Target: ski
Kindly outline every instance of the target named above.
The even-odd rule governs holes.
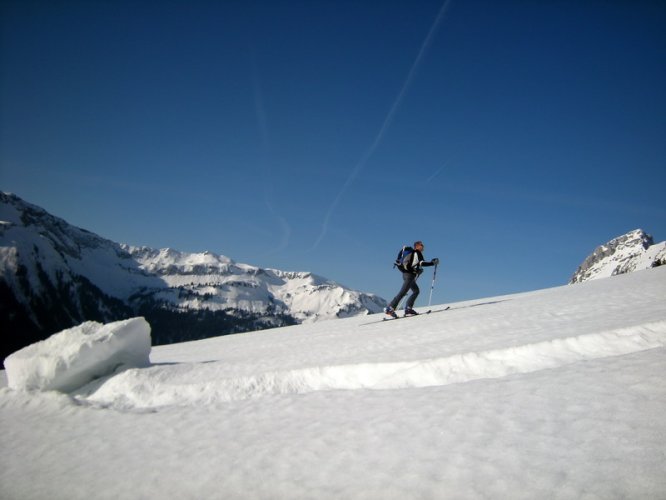
[[[434,312],[442,312],[447,310],[450,309],[450,306],[443,309],[436,310],[432,310],[432,309],[426,311],[415,315],[400,316],[394,317],[385,317],[384,316],[383,321],[389,321],[408,318],[421,316],[423,315],[427,315]]]
[[[429,314],[433,313],[444,312],[452,308],[448,305],[446,308],[440,309],[432,309],[424,312],[417,315],[405,316],[399,316],[395,318],[391,317],[385,317],[380,320],[376,320],[364,323],[358,326],[362,326],[374,324],[386,321],[390,321],[394,320],[420,316]]]
[[[389,321],[408,318],[413,317],[430,314],[433,310],[429,310],[415,315],[406,315],[393,317],[389,316],[383,318],[383,321]]]

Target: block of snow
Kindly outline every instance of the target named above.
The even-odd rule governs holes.
[[[112,373],[119,367],[135,368],[150,366],[149,356],[151,348],[150,326],[144,318],[140,317],[106,324],[91,321],[55,334],[47,339],[28,346],[10,355],[4,361],[9,387],[13,389],[72,391],[95,379]]]

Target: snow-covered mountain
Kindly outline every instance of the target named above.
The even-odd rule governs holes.
[[[596,248],[584,261],[579,267],[570,280],[570,284],[583,282],[588,280],[608,277],[651,268],[666,264],[666,242],[655,244],[652,236],[646,233],[640,228],[615,238],[607,243]]]
[[[264,269],[245,264],[237,263],[227,257],[208,252],[200,253],[185,253],[170,249],[157,250],[152,248],[121,245],[143,271],[160,278],[168,286],[153,291],[154,297],[177,305],[181,309],[205,309],[213,311],[234,309],[264,316],[268,313],[288,314],[301,323],[380,312],[386,303],[381,298],[346,288],[335,282],[308,272],[288,272],[271,269]]]
[[[4,332],[2,355],[6,355],[23,346],[86,320],[106,322],[142,315],[149,320],[153,328],[153,342],[157,344],[204,338],[216,335],[379,312],[386,303],[377,296],[349,289],[332,281],[308,272],[286,272],[238,263],[229,258],[211,253],[185,253],[170,249],[160,250],[119,244],[82,229],[73,226],[12,194],[0,193],[0,324]]]

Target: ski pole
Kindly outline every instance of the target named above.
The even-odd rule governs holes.
[[[436,277],[438,264],[436,264],[435,267],[433,275],[433,277],[431,285],[430,293],[428,305],[429,308],[431,304],[433,291]]]

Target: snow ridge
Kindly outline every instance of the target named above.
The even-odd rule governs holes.
[[[313,367],[284,371],[271,372],[249,377],[218,379],[215,363],[205,369],[206,377],[190,380],[188,376],[193,369],[202,370],[200,365],[177,365],[172,368],[130,369],[106,381],[94,383],[78,395],[89,402],[122,410],[151,409],[167,406],[181,406],[222,403],[271,395],[308,393],[316,391],[365,389],[380,390],[441,386],[481,379],[499,378],[514,374],[526,373],[555,368],[578,362],[628,354],[666,346],[666,320],[632,327],[551,340],[501,349],[464,353],[438,358],[398,362],[374,363]]]

